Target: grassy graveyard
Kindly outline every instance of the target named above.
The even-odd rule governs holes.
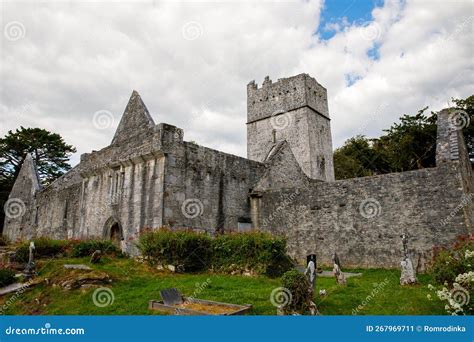
[[[297,312],[308,313],[308,306],[296,311],[289,310],[294,305],[315,302],[322,315],[420,315],[473,314],[473,308],[469,300],[473,295],[474,273],[472,269],[474,254],[474,240],[473,236],[461,237],[452,247],[438,249],[427,274],[418,274],[416,284],[400,286],[400,269],[345,269],[343,264],[343,272],[361,273],[357,276],[346,278],[346,285],[338,284],[330,271],[328,277],[318,276],[313,298],[309,296],[307,279],[296,271],[286,252],[286,242],[284,238],[260,232],[223,234],[214,238],[205,235],[187,231],[171,231],[167,229],[143,233],[137,244],[142,256],[134,258],[127,257],[109,240],[67,240],[35,239],[35,259],[37,275],[25,291],[15,291],[0,296],[0,313],[15,315],[134,315],[167,314],[147,308],[150,300],[161,300],[160,290],[175,288],[185,297],[241,305],[252,304],[251,315],[275,315],[284,297],[280,296],[282,287],[292,296],[291,305],[285,306],[286,314]],[[27,241],[3,247],[3,260],[8,253],[14,253],[14,259],[0,268],[0,287],[15,286],[15,275],[22,272],[31,257],[31,247]]]
[[[273,315],[277,312],[270,300],[271,291],[281,285],[280,278],[271,278],[263,275],[257,276],[228,275],[206,272],[187,274],[179,274],[157,269],[146,264],[125,257],[105,257],[97,264],[90,264],[88,256],[82,258],[58,258],[38,260],[37,267],[39,274],[36,280],[40,283],[13,299],[14,293],[0,297],[0,305],[5,305],[4,314],[17,315],[141,315],[161,313],[148,310],[148,301],[152,299],[160,299],[159,291],[166,288],[176,287],[186,296],[237,304],[253,304],[252,315]],[[432,294],[427,285],[434,282],[430,275],[419,275],[417,285],[404,287],[399,285],[400,270],[359,269],[350,271],[361,272],[363,276],[348,278],[346,286],[337,285],[334,278],[318,278],[315,293],[315,300],[322,315],[426,315],[445,314],[442,303],[435,297],[430,301],[426,295]],[[96,275],[106,275],[110,280],[109,284],[67,290],[64,285],[85,271],[65,269],[63,264],[85,264],[93,269],[86,272]],[[111,288],[114,302],[109,301],[102,307],[94,304],[93,295],[96,289],[103,286]],[[321,298],[318,293],[320,289],[326,289],[327,295]]]

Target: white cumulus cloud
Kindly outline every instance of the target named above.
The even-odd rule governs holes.
[[[387,1],[372,11],[372,20],[351,22],[344,18],[323,28],[336,31],[332,38],[323,40],[319,31],[322,1],[251,1],[181,2],[159,1],[119,2],[2,2],[0,49],[0,135],[20,126],[41,127],[59,133],[79,150],[73,161],[77,163],[79,154],[102,148],[109,144],[132,90],[136,89],[141,95],[155,121],[172,124],[185,129],[185,138],[209,147],[244,156],[246,152],[246,84],[254,78],[259,84],[267,74],[274,80],[303,72],[309,73],[328,89],[334,145],[339,147],[344,140],[356,134],[377,135],[404,113],[413,113],[428,104],[434,110],[447,105],[451,97],[466,97],[472,93],[473,75],[473,28],[472,3],[467,1]],[[94,128],[93,118],[96,111],[111,111],[115,124],[105,129]],[[20,36],[12,38],[6,27],[19,22]]]

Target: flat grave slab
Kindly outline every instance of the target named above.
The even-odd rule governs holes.
[[[236,315],[245,314],[251,310],[252,305],[241,305],[219,302],[188,297],[184,297],[176,288],[171,288],[160,291],[162,301],[150,300],[149,303],[149,309],[161,311],[177,315]]]

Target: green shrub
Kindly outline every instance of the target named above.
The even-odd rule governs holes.
[[[194,272],[207,269],[209,266],[209,260],[211,249],[211,238],[206,235],[184,230],[174,231],[167,229],[158,229],[160,230],[146,232],[141,235],[139,241],[139,248],[142,254],[147,257],[154,263],[165,264],[171,264],[184,271]]]
[[[11,284],[15,282],[16,281],[15,277],[15,273],[11,270],[7,269],[0,269],[0,287],[3,287]]]
[[[70,255],[73,257],[87,257],[91,256],[94,251],[99,250],[101,251],[103,255],[117,255],[121,254],[120,250],[109,240],[96,240],[92,239],[90,240],[86,240],[78,241],[72,245],[72,249]]]
[[[305,275],[296,270],[291,270],[282,275],[282,287],[291,293],[291,300],[288,300],[286,305],[282,308],[287,315],[295,312],[303,314],[309,310],[310,304],[312,300],[312,292],[308,290],[311,287],[309,282]]]
[[[286,239],[279,237],[275,237],[269,234],[260,232],[224,234],[218,236],[214,239],[206,235],[189,231],[173,231],[166,229],[162,229],[155,231],[145,232],[139,238],[139,248],[142,254],[154,263],[175,265],[185,271],[197,271],[210,269],[221,272],[240,271],[249,271],[260,274],[266,274],[270,276],[279,276],[292,267],[291,261],[285,252],[286,246]]]
[[[467,237],[460,237],[456,243],[449,249],[443,248],[439,248],[435,249],[432,265],[430,270],[434,277],[437,283],[442,284],[446,283],[452,284],[457,276],[460,274],[466,273],[473,270],[473,266],[474,258],[466,258],[466,251],[474,251],[474,237],[471,236]]]
[[[35,249],[34,254],[36,258],[54,257],[60,254],[65,254],[70,244],[70,242],[66,240],[56,240],[42,237],[33,240],[35,245]],[[28,241],[21,244],[17,250],[15,257],[16,261],[21,262],[28,262],[29,256],[29,246],[30,242]]]
[[[274,236],[268,233],[260,232],[246,232],[244,233],[233,233],[221,235],[217,237],[213,240],[213,244],[212,262],[213,268],[219,271],[227,271],[235,269],[248,270],[260,274],[265,274],[271,276],[280,276],[292,267],[292,263],[286,253],[286,238]]]

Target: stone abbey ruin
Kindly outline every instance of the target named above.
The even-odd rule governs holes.
[[[138,93],[133,92],[110,145],[98,151],[83,154],[79,164],[47,187],[41,187],[32,158],[27,156],[9,198],[20,199],[25,205],[24,216],[6,218],[4,234],[12,240],[44,236],[62,239],[106,238],[116,241],[126,253],[137,254],[135,243],[142,230],[163,227],[197,229],[213,234],[221,231],[258,229],[288,236],[288,254],[304,264],[308,255],[316,254],[319,262],[329,264],[335,250],[346,265],[365,267],[397,267],[402,255],[400,235],[407,234],[409,252],[418,270],[423,270],[431,255],[433,247],[452,243],[458,236],[473,233],[474,221],[471,197],[473,182],[472,170],[461,130],[453,126],[450,110],[439,113],[436,153],[436,167],[405,172],[335,181],[334,176],[330,122],[326,89],[306,73],[273,82],[267,77],[260,88],[254,81],[247,86],[247,159],[183,141],[183,129],[163,123],[155,124]]]

